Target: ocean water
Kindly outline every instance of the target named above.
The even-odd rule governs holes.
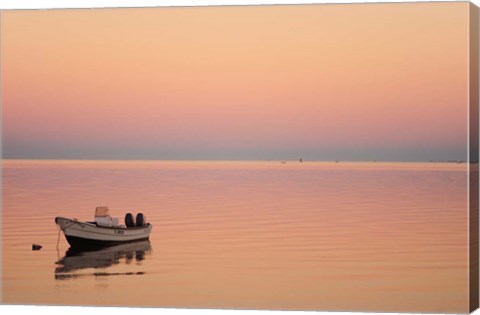
[[[3,254],[3,304],[95,305],[194,308],[409,312],[464,313],[468,311],[467,192],[467,164],[439,163],[373,163],[281,162],[103,161],[39,161],[3,160]],[[150,242],[125,245],[96,252],[72,253],[65,239],[54,223],[54,217],[63,216],[88,221],[93,219],[95,206],[109,206],[111,215],[123,221],[124,214],[143,212],[153,227]],[[33,242],[44,246],[39,252],[30,250]]]

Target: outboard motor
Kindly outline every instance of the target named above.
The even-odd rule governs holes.
[[[144,213],[138,213],[136,216],[136,226],[143,226],[147,224],[146,217],[142,214]]]
[[[125,223],[126,227],[135,227],[135,223],[133,215],[131,213],[127,213],[125,217]]]

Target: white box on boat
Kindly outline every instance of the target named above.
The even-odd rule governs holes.
[[[113,218],[109,216],[101,216],[97,217],[96,215],[95,219],[96,223],[101,226],[111,227],[114,226],[119,226],[119,222],[118,218]]]

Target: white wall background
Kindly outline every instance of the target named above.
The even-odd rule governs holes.
[[[377,2],[421,2],[413,0],[385,0],[381,1],[375,0],[353,0],[349,1],[345,0],[328,0],[324,1],[312,0],[201,0],[85,0],[0,0],[0,9],[20,9],[43,8],[79,8],[102,7],[132,7],[175,6],[214,5],[234,5],[257,4],[286,4],[309,3],[354,3]],[[211,314],[214,315],[306,315],[310,314],[327,315],[354,315],[359,313],[338,312],[296,312],[274,311],[243,311],[221,310],[195,310],[173,309],[147,308],[134,308],[89,307],[34,306],[3,305],[0,308],[0,314],[18,314],[22,313],[40,315],[55,315],[59,314],[66,315],[103,315],[107,314],[124,315],[203,315]],[[480,0],[473,0],[471,2],[480,7]],[[1,242],[0,244],[0,268],[1,266]],[[367,315],[373,315],[374,313],[361,313]],[[474,313],[480,315],[480,310]],[[448,0],[436,0],[439,1],[450,1]],[[1,278],[1,267],[0,269],[0,280]],[[423,3],[428,1],[421,0]],[[378,315],[383,313],[376,313]]]

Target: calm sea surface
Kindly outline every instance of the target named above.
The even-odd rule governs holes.
[[[14,304],[110,305],[198,308],[422,312],[467,312],[467,168],[466,164],[407,163],[217,162],[7,161],[3,162],[3,303]],[[111,215],[122,220],[126,212],[143,212],[153,227],[151,241],[73,256],[63,235],[59,235],[54,216],[93,220],[95,206],[109,205]],[[32,242],[44,245],[40,251],[31,251]]]

